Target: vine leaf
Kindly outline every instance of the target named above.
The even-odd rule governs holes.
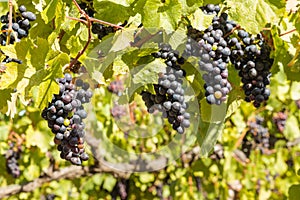
[[[300,184],[294,184],[290,186],[288,191],[289,197],[290,200],[297,200],[300,194]]]
[[[122,2],[117,1],[113,2],[107,1],[94,1],[94,7],[97,12],[95,15],[95,18],[115,24],[122,23],[130,18],[130,16],[134,16],[134,12],[130,6],[129,5],[127,6],[122,5]]]
[[[294,140],[295,139],[300,137],[300,132],[299,125],[298,121],[296,117],[292,115],[290,115],[286,121],[286,123],[285,127],[284,132],[283,131],[285,137],[290,141]]]
[[[74,35],[72,35],[68,40],[66,44],[66,46],[69,50],[70,52],[70,56],[72,57],[76,57],[76,56],[81,49],[83,49],[83,45],[84,46],[80,40],[78,36]]]
[[[36,68],[37,71],[45,66],[45,60],[49,50],[49,45],[47,40],[42,38],[37,38],[37,42],[36,47],[33,47],[30,52],[32,54],[30,55],[35,55],[33,56],[31,56],[31,62],[32,66]]]
[[[280,36],[276,27],[273,27],[271,30],[272,34],[275,51],[274,54],[274,63],[277,63],[276,68],[273,67],[272,72],[274,74],[279,72],[279,67],[283,67],[283,68],[288,80],[296,81],[300,81],[300,71],[292,71],[296,68],[294,67],[289,67],[288,64],[290,63],[294,56],[292,55],[295,53],[291,52],[293,48],[290,47],[287,42],[284,41]]]
[[[208,104],[205,98],[204,98],[200,101],[201,107],[201,119],[205,122],[209,122],[209,123],[213,122],[214,123],[218,123],[224,120],[226,116],[226,113],[227,107],[224,103],[220,105],[212,105]]]
[[[41,109],[42,109],[47,106],[48,102],[50,102],[52,99],[53,94],[58,94],[59,90],[59,87],[56,81],[56,79],[63,76],[62,71],[62,66],[69,63],[69,58],[67,54],[63,53],[58,56],[52,60],[48,63],[51,67],[37,71],[31,78],[29,84],[27,88],[27,94],[30,90],[34,98],[34,100],[37,106]]]
[[[190,22],[191,20],[191,25],[195,28],[201,31],[206,29],[207,28],[211,25],[212,21],[214,15],[208,15],[203,13],[201,9],[197,9],[194,14],[190,16],[189,17]]]
[[[11,99],[11,94],[13,91],[13,89],[9,88],[7,89],[0,89],[0,93],[1,99],[0,97],[1,112],[5,113],[7,110],[7,101]]]
[[[16,53],[17,54],[15,49],[13,45],[9,45],[1,47],[1,51],[3,51],[5,55],[11,57],[11,58],[15,58],[17,57]]]
[[[231,19],[235,21],[239,24],[249,32],[255,34],[259,32],[264,28],[267,23],[273,23],[277,21],[285,12],[285,1],[283,0],[274,1],[264,0],[227,0],[226,2],[229,8],[228,13]]]
[[[204,122],[201,120],[200,119],[199,130],[197,136],[197,140],[199,145],[201,148],[201,150],[200,155],[205,157],[208,156],[209,153],[216,143],[219,137],[222,133],[224,126],[224,125],[223,121],[216,123],[212,123]]]
[[[134,74],[133,77],[133,83],[136,84],[146,85],[152,83],[157,83],[158,77],[158,73],[163,72],[165,71],[166,65],[159,60],[157,59],[154,60],[154,61],[150,63],[143,66],[138,67],[133,69],[132,72]]]
[[[159,0],[151,0],[149,1],[145,1],[145,3],[141,9],[141,11],[142,19],[144,27],[154,27],[159,28],[163,27],[166,32],[169,33],[175,30],[176,29],[181,18],[182,12],[182,6],[178,0],[175,0],[171,2],[165,2],[164,4]],[[153,34],[157,30],[153,29]]]

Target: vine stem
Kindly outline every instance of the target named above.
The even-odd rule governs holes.
[[[75,5],[81,14],[84,15],[84,16],[86,20],[76,18],[68,16],[66,17],[72,20],[75,20],[83,23],[87,26],[88,30],[88,40],[82,50],[78,52],[78,53],[76,56],[70,63],[66,68],[67,69],[71,69],[78,61],[78,60],[84,53],[87,49],[89,44],[90,44],[92,37],[91,30],[92,22],[97,22],[102,24],[107,25],[121,29],[123,29],[123,27],[107,22],[97,19],[91,17],[83,10],[80,7],[76,1],[77,0],[72,0]]]
[[[134,43],[135,42],[131,42],[131,46],[134,47],[140,47],[145,43],[160,33],[162,31],[159,31],[154,34],[150,34],[146,37],[145,37],[138,41]]]
[[[81,22],[85,24],[87,24],[87,21],[85,20],[73,17],[67,16],[68,19],[76,21]]]
[[[241,144],[243,140],[247,133],[248,129],[246,129],[248,128],[244,129],[237,142],[236,143],[235,142],[234,149],[237,149]]]
[[[78,52],[78,53],[75,58],[76,59],[73,59],[70,63],[68,67],[70,69],[74,66],[75,62],[76,64],[81,55],[85,54],[84,53],[87,49],[89,44],[90,44],[92,36],[91,38],[91,22],[89,16],[84,12],[86,11],[82,10],[76,1],[77,0],[72,0],[75,5],[79,11],[80,13],[84,15],[86,19],[86,23],[85,23],[88,29],[88,40],[82,50]]]
[[[97,22],[101,24],[110,26],[120,29],[124,29],[124,27],[111,23],[101,20],[95,18],[89,17],[90,21],[93,22]]]
[[[292,30],[286,32],[279,35],[281,37],[285,35],[289,34],[296,31],[296,29],[292,29]]]
[[[235,27],[223,37],[226,38],[230,35],[236,30],[237,30],[241,29],[240,25],[238,25]]]

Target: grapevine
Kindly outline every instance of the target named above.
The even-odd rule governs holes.
[[[293,0],[281,1],[258,0],[254,2],[238,0],[214,1],[167,0],[127,1],[71,0],[40,1],[9,0],[0,2],[0,153],[0,169],[0,199],[159,199],[163,200],[180,199],[275,199],[298,199],[300,188],[299,169],[300,117],[300,20],[299,3]]]

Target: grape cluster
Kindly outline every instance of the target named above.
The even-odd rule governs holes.
[[[129,180],[124,179],[120,179],[115,185],[111,193],[112,196],[112,200],[114,200],[119,199],[124,200],[128,199],[129,181]]]
[[[217,15],[220,11],[220,6],[216,4],[208,4],[199,8],[206,14],[211,15]]]
[[[263,38],[262,34],[258,34],[254,36],[243,30],[233,21],[228,19],[228,15],[223,12],[218,16],[214,16],[212,23],[205,31],[199,31],[190,26],[188,28],[188,34],[189,38],[187,41],[184,56],[195,56],[200,58],[199,65],[200,70],[205,71],[203,78],[206,83],[204,86],[206,91],[205,95],[208,103],[213,104],[219,104],[226,100],[226,96],[232,88],[227,79],[228,75],[228,72],[226,68],[228,63],[231,62],[239,72],[239,75],[243,84],[243,89],[245,93],[245,100],[248,102],[253,102],[255,107],[259,107],[264,101],[268,100],[271,91],[266,86],[270,84],[270,70],[274,60],[270,58],[271,49]],[[207,14],[217,14],[219,11],[219,6],[210,4],[200,8]]]
[[[171,49],[171,46],[166,44],[159,44],[160,51],[152,55],[156,58],[160,58],[164,59],[167,66],[166,73],[160,73],[159,75],[158,84],[154,84],[155,93],[157,94],[152,94],[149,92],[142,91],[142,98],[144,101],[149,113],[152,113],[157,110],[162,112],[164,118],[167,118],[169,123],[172,124],[173,129],[177,131],[178,133],[183,134],[186,128],[190,127],[190,114],[186,112],[188,105],[184,99],[184,90],[182,87],[183,81],[182,79],[185,75],[185,71],[181,69],[180,64],[184,64],[184,59],[178,56],[178,52]]]
[[[99,40],[100,40],[107,35],[111,33],[115,33],[118,29],[111,26],[103,25],[104,24],[94,23],[93,21],[92,26],[92,33],[97,34]],[[127,23],[127,21],[124,22],[124,23],[119,26],[125,26]]]
[[[88,16],[93,17],[95,12],[94,13],[93,5],[93,1],[91,0],[89,1],[83,1],[79,3],[80,8],[85,11],[88,15]]]
[[[227,19],[227,15],[223,12],[220,17],[215,16],[213,19],[212,24],[202,33],[196,30],[191,27],[188,28],[188,35],[192,38],[189,38],[186,45],[186,49],[184,53],[185,57],[186,56],[192,55],[200,58],[199,62],[198,62],[200,70],[205,72],[202,77],[205,82],[204,86],[206,99],[209,104],[215,104],[219,105],[227,99],[227,94],[231,91],[232,87],[228,80],[228,73],[227,66],[230,61],[231,50],[228,46],[226,39],[224,37],[229,30],[229,28],[233,28],[235,25],[233,22],[231,27],[224,28],[221,22]],[[196,40],[196,45],[191,41]]]
[[[234,65],[237,70],[239,70],[239,75],[243,84],[243,88],[245,95],[245,100],[248,102],[253,102],[254,107],[260,107],[261,103],[269,99],[270,94],[270,90],[266,86],[270,84],[270,77],[271,75],[270,70],[274,60],[270,58],[271,49],[264,40],[261,34],[257,34],[256,36],[253,36],[244,30],[238,30],[237,37],[230,38],[229,42],[234,50],[232,50],[231,61]]]
[[[127,115],[126,108],[124,106],[120,105],[119,105],[115,103],[113,108],[110,110],[111,114],[115,119],[119,119],[124,116]]]
[[[210,158],[214,160],[220,160],[224,158],[224,147],[220,144],[216,144],[214,147],[214,149],[212,155],[210,155]]]
[[[93,23],[92,26],[92,33],[97,34],[99,40],[100,40],[107,35],[111,33],[117,32],[116,31],[113,27],[104,25],[102,24],[97,23]]]
[[[113,93],[119,95],[117,96],[121,96],[124,90],[124,84],[122,80],[116,80],[109,83],[111,84],[107,86],[108,90]]]
[[[295,103],[298,109],[300,109],[300,99],[298,100],[296,100]]]
[[[44,196],[44,199],[47,200],[55,200],[57,196],[58,195],[52,194],[48,194]]]
[[[52,131],[55,135],[54,142],[58,145],[57,148],[61,153],[60,155],[62,159],[65,159],[76,165],[81,165],[82,161],[86,161],[89,157],[84,151],[84,139],[85,133],[84,129],[85,125],[82,120],[87,117],[87,113],[84,109],[83,104],[90,102],[90,100],[93,94],[89,88],[90,86],[87,82],[83,82],[81,79],[77,79],[75,85],[72,82],[72,75],[67,72],[63,78],[58,79],[59,87],[60,87],[59,94],[54,95],[52,100],[48,107],[44,109],[42,113],[42,117],[48,121],[48,126]]]
[[[92,22],[92,33],[97,35],[99,40],[100,40],[107,35],[111,33],[117,32],[115,31],[118,29],[113,28],[113,27],[101,24],[94,22]],[[81,9],[85,11],[88,15],[90,17],[94,17],[95,12],[93,8],[93,1],[87,1],[85,2],[81,2],[79,5]]]
[[[273,117],[273,121],[279,131],[279,132],[283,133],[283,132],[285,128],[286,121],[288,116],[286,113],[282,112],[280,112],[276,113]]]
[[[268,128],[264,127],[263,123],[264,121],[264,119],[262,117],[258,116],[256,116],[255,120],[251,120],[248,122],[248,126],[249,130],[247,131],[246,136],[248,136],[251,138],[253,138],[253,141],[248,139],[247,137],[244,137],[242,147],[242,151],[247,155],[245,156],[249,157],[251,149],[257,148],[261,150],[262,153],[264,153],[271,147],[270,142],[271,140]]]
[[[14,143],[11,143],[9,148],[5,155],[6,161],[6,166],[8,173],[12,175],[15,179],[16,178],[20,176],[20,169],[17,161],[20,157],[20,153],[22,152],[21,147],[15,147]]]
[[[33,13],[29,11],[27,11],[26,7],[22,4],[19,8],[19,12],[13,13],[12,18],[12,28],[13,32],[9,33],[8,31],[9,25],[9,12],[5,15],[1,16],[1,23],[4,24],[1,28],[2,32],[3,32],[0,36],[0,44],[5,47],[7,40],[8,35],[10,38],[10,44],[20,41],[23,37],[27,37],[28,35],[29,29],[31,28],[30,21],[35,21],[37,16]]]

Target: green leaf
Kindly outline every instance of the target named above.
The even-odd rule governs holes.
[[[195,10],[198,10],[200,6],[204,5],[202,0],[179,0],[180,4],[181,2],[182,7],[182,11],[184,15],[187,15],[195,12]]]
[[[36,70],[38,70],[44,68],[45,64],[45,60],[48,52],[49,50],[49,45],[47,40],[42,38],[37,38],[37,42],[35,47],[32,48],[30,52],[32,56],[31,57],[31,62],[32,66],[36,68]]]
[[[224,122],[223,121],[219,123],[211,123],[203,122],[204,121],[200,122],[199,129],[197,136],[197,140],[199,145],[200,145],[201,149],[200,155],[205,157],[208,156],[209,153],[216,143],[221,134],[222,134],[224,126]]]
[[[298,200],[298,199],[300,195],[300,184],[296,185],[297,184],[293,184],[290,188],[289,186],[288,194],[289,200]]]
[[[81,49],[83,49],[84,44],[82,44],[82,42],[80,40],[78,36],[72,35],[69,39],[66,44],[66,46],[70,52],[70,56],[72,57],[76,57],[76,56]]]
[[[221,105],[212,105],[208,104],[205,98],[204,98],[200,101],[201,107],[201,119],[205,122],[212,122],[216,123],[220,122],[224,120],[226,116],[227,108],[226,104],[222,103]]]
[[[192,15],[188,17],[191,22],[191,25],[195,28],[201,31],[204,30],[210,26],[212,22],[214,15],[208,15],[203,13],[201,9],[199,9]]]
[[[48,130],[47,132],[35,131],[32,126],[29,126],[29,127],[26,132],[26,145],[27,147],[36,146],[40,148],[41,152],[46,153],[51,147],[50,142],[48,142],[53,140],[53,136]]]
[[[15,47],[12,45],[6,45],[8,46],[3,46],[1,47],[1,51],[3,51],[5,55],[6,55],[12,58],[17,58]]]
[[[9,89],[10,88],[6,89],[0,89],[0,93],[1,99],[0,97],[1,112],[4,113],[7,111],[7,101],[11,99],[11,94],[13,91],[13,89]]]
[[[293,115],[289,115],[288,119],[286,121],[284,132],[283,132],[285,137],[290,141],[291,141],[299,137],[300,137],[300,133],[299,126],[297,118]]]
[[[46,8],[45,8],[42,13],[41,11],[41,16],[42,18],[45,22],[47,24],[56,16],[57,12],[57,11],[63,9],[60,7],[58,7],[58,0],[51,0],[48,4]]]
[[[31,77],[29,84],[26,90],[28,94],[30,90],[33,94],[36,105],[41,109],[42,109],[48,105],[48,104],[52,99],[53,94],[58,94],[59,90],[58,83],[57,85],[56,79],[61,77],[63,76],[62,72],[62,68],[65,64],[69,63],[69,58],[67,54],[62,53],[48,63],[50,67],[46,69],[42,69],[40,70],[35,74]]]
[[[279,21],[281,16],[285,13],[285,1],[283,0],[228,0],[226,2],[229,8],[228,15],[229,13],[230,18],[237,22],[241,27],[245,29],[249,32],[255,34],[259,32],[264,28],[267,23],[275,23]]]
[[[179,1],[178,0],[170,1],[163,3],[159,0],[148,0],[150,1],[145,1],[145,4],[143,4],[143,8],[141,9],[142,13],[141,12],[142,18],[142,22],[145,28],[146,27],[156,28],[158,29],[162,28],[168,33],[169,33],[175,30],[178,26],[178,24],[181,18],[182,12],[182,7]],[[156,33],[154,29],[152,33]]]
[[[134,13],[132,9],[132,8],[133,7],[121,5],[119,1],[114,2],[104,1],[95,1],[94,3],[94,7],[97,12],[95,15],[95,18],[100,19],[104,21],[116,24],[120,23],[124,23],[125,20],[128,20],[129,17],[134,15]]]
[[[133,75],[133,80],[132,78],[133,84],[146,85],[152,83],[157,83],[158,78],[158,74],[161,72],[164,72],[166,67],[165,63],[162,63],[160,60],[156,59],[154,61],[150,63],[143,66],[143,65],[139,67],[133,69],[131,72]]]
[[[300,83],[298,82],[293,82],[291,86],[290,91],[291,99],[294,100],[299,100],[300,98]]]
[[[180,27],[180,29],[179,27],[176,31],[175,30],[172,34],[168,42],[168,44],[170,44],[171,45],[173,49],[177,49],[179,45],[181,45],[183,41],[187,38],[186,34],[186,30]]]
[[[140,173],[139,178],[140,178],[140,182],[143,183],[147,183],[152,182],[156,179],[155,178],[153,174],[145,173]]]
[[[283,67],[288,80],[296,81],[300,81],[300,71],[298,72],[296,72],[292,71],[292,69],[289,65],[294,56],[292,52],[290,52],[290,48],[291,49],[286,41],[285,41],[281,38],[277,28],[275,27],[274,26],[271,30],[274,43],[275,52],[274,53],[274,63],[278,63],[277,64],[275,69],[273,64],[272,74],[273,73],[274,74],[278,72],[280,67]]]
[[[117,32],[117,33],[114,37],[113,44],[110,51],[119,52],[117,51],[125,50],[126,48],[131,46],[131,42],[134,41],[134,34],[136,30],[131,29],[129,30],[123,31]]]

